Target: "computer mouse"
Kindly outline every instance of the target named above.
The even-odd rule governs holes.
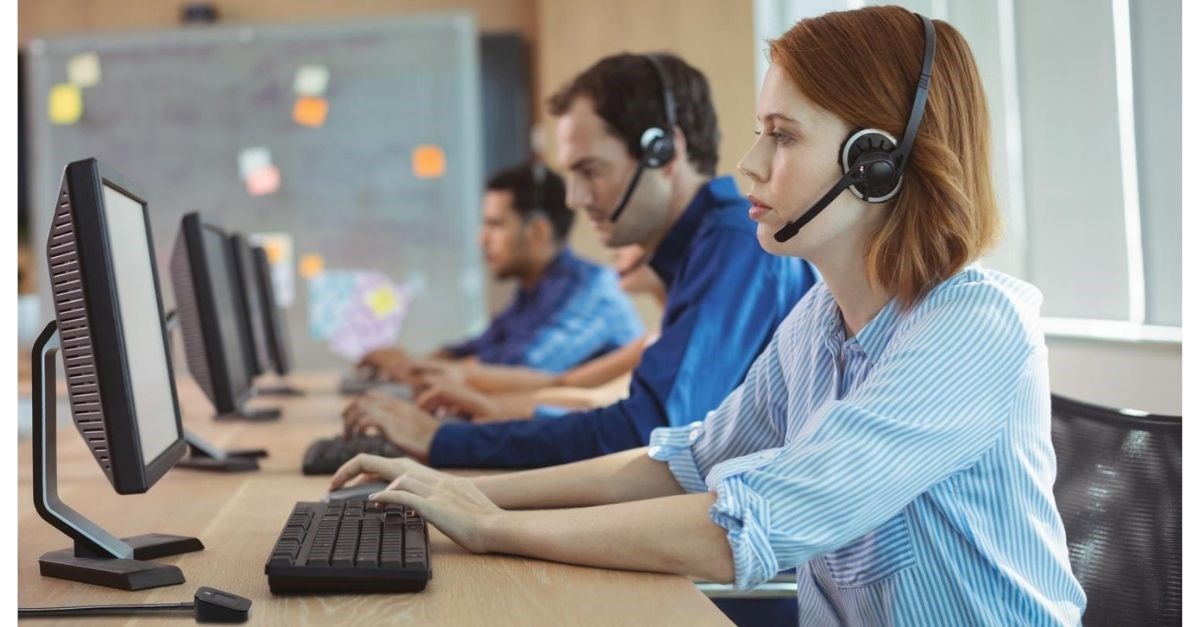
[[[386,488],[389,483],[380,481],[373,481],[358,485],[342,488],[330,492],[321,499],[322,502],[327,503],[354,502],[366,501],[368,496]]]

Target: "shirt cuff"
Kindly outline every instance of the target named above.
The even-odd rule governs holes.
[[[571,409],[550,405],[535,405],[531,419],[549,419],[558,418],[567,414],[572,413]]]
[[[695,461],[691,445],[699,436],[703,422],[697,421],[690,425],[678,427],[661,427],[653,430],[650,437],[648,454],[652,458],[667,463],[670,470],[679,484],[689,493],[706,492],[708,488]]]
[[[476,425],[465,423],[443,423],[436,432],[430,446],[428,463],[432,467],[465,467],[471,465],[472,439],[470,439]]]
[[[770,519],[770,507],[766,499],[747,486],[739,474],[725,477],[716,482],[717,499],[711,507],[709,513],[714,523],[725,529],[732,552],[735,572],[734,587],[740,590],[750,589],[771,579],[777,572],[777,560],[769,539]]]

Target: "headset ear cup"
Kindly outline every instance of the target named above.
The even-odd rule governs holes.
[[[865,181],[850,186],[851,191],[861,199],[872,203],[884,202],[892,198],[898,192],[902,179],[893,157],[897,144],[896,139],[887,132],[877,129],[859,129],[852,133],[843,144],[841,155],[843,174],[858,166],[864,161],[874,161],[867,167]]]
[[[640,140],[640,144],[642,152],[641,159],[644,166],[652,169],[661,167],[670,161],[674,156],[673,138],[662,129],[657,127],[650,127],[644,132]]]

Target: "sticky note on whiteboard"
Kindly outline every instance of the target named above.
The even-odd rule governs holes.
[[[445,173],[446,165],[445,154],[440,146],[433,144],[423,144],[415,147],[412,154],[412,169],[415,176],[419,178],[439,178]]]
[[[293,88],[296,95],[301,96],[320,97],[324,95],[326,91],[330,74],[329,70],[326,66],[312,64],[299,66],[294,79]]]
[[[69,82],[81,88],[93,87],[99,83],[101,78],[101,70],[99,57],[96,53],[90,52],[73,55],[67,62],[67,74]]]
[[[253,171],[245,180],[247,191],[252,196],[261,196],[273,194],[279,189],[280,183],[280,173],[277,167],[272,165]]]
[[[61,125],[72,125],[78,122],[83,112],[83,97],[79,86],[71,83],[61,83],[53,87],[50,91],[48,99],[48,115],[52,124]]]
[[[296,101],[293,110],[293,120],[300,125],[312,128],[320,128],[325,122],[328,111],[328,103],[324,98],[304,96],[300,96]]]
[[[325,263],[322,255],[310,253],[301,257],[299,263],[299,275],[305,279],[311,279],[321,274],[324,270]]]
[[[238,162],[239,176],[244,180],[249,178],[252,173],[259,171],[272,165],[272,158],[270,148],[262,147],[251,147],[240,150],[238,157]]]

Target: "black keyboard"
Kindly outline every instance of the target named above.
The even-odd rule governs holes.
[[[316,440],[305,450],[301,471],[306,475],[331,475],[346,462],[361,452],[387,457],[403,457],[402,451],[378,435],[355,435],[348,437],[338,436]]]
[[[299,502],[292,511],[268,559],[265,569],[271,593],[371,592],[376,591],[413,592],[423,590],[431,576],[426,522],[415,511],[393,504],[382,510],[372,504]]]

